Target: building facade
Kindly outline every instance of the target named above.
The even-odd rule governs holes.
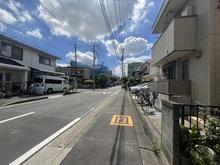
[[[131,76],[133,71],[138,71],[141,67],[143,64],[142,62],[133,62],[129,64],[128,63],[128,67],[127,71],[128,69],[127,76]]]
[[[152,27],[152,34],[160,34],[160,37],[152,48],[152,65],[162,69],[161,79],[157,82],[159,83],[163,82],[168,84],[166,89],[163,90],[168,93],[175,94],[175,90],[179,90],[175,95],[186,95],[191,96],[191,104],[199,103],[207,105],[220,105],[220,30],[220,4],[219,0],[164,0],[164,1]],[[168,88],[172,85],[172,90]],[[174,85],[176,85],[176,89],[174,90]]]
[[[80,66],[76,68],[77,72],[77,85],[79,88],[83,88],[84,86],[84,81],[87,80],[92,79],[92,73],[91,69],[87,66]],[[69,67],[57,67],[56,70],[58,72],[60,72],[64,74],[69,77],[69,82],[70,84],[74,84],[75,78],[75,67],[71,66],[67,66]]]
[[[160,73],[160,68],[153,66],[151,66],[151,60],[147,60],[149,61],[146,61],[143,65],[140,70],[141,70],[140,75],[140,79],[141,77],[142,81],[148,81],[148,82],[156,80],[157,75],[161,74]]]
[[[14,93],[26,90],[28,86],[34,78],[34,76],[41,74],[54,75],[59,75],[60,73],[55,72],[56,60],[62,59],[58,57],[46,52],[26,44],[22,42],[1,34],[0,35],[0,50],[1,48],[0,55],[0,88],[5,88],[3,89]]]

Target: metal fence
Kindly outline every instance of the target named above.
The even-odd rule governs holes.
[[[205,127],[206,120],[206,116],[209,115],[216,118],[220,119],[220,106],[207,106],[199,105],[184,104],[180,105],[181,110],[180,111],[180,124],[184,125],[186,128],[191,129],[192,127],[192,125],[196,125],[197,129],[204,129]]]

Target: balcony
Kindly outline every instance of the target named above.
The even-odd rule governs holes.
[[[156,92],[161,93],[169,95],[183,95],[190,96],[191,94],[191,81],[189,80],[173,80],[169,79],[171,80],[154,81],[150,83],[150,90],[154,91],[158,91]]]
[[[152,49],[152,65],[162,66],[168,62],[175,60],[184,56],[196,50],[196,16],[184,16],[179,17],[174,17],[167,28],[155,44]]]

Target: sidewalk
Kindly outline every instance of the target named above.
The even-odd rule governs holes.
[[[132,99],[136,109],[140,117],[143,124],[143,127],[146,134],[149,139],[149,141],[147,142],[142,140],[146,137],[141,137],[139,141],[139,144],[142,156],[143,164],[146,165],[153,165],[151,164],[160,165],[168,165],[168,163],[164,155],[161,150],[160,145],[161,147],[161,112],[157,111],[155,111],[153,110],[155,109],[149,109],[149,111],[154,111],[154,112],[153,114],[149,113],[144,113],[142,109],[140,104],[138,104],[136,100],[134,95],[130,93],[130,95]],[[153,151],[155,149],[159,149],[160,151],[158,154],[152,153],[152,149]]]

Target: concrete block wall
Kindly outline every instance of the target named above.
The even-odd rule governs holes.
[[[167,100],[162,100],[163,107],[162,110],[161,130],[161,148],[167,159],[170,165],[178,165],[179,163],[180,156],[179,153],[179,125],[180,109],[180,105],[177,103]]]

